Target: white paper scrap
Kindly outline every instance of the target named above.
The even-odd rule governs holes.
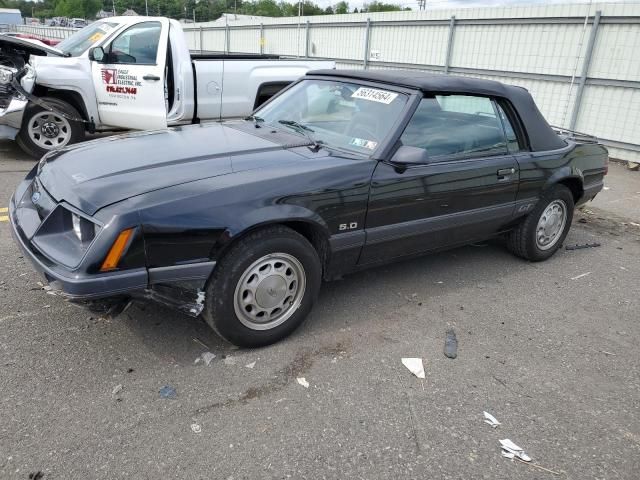
[[[576,280],[587,276],[591,274],[591,272],[587,272],[582,274],[581,274],[577,276],[571,278],[571,280]]]
[[[422,358],[402,358],[401,360],[404,366],[410,371],[418,378],[425,379],[425,373]]]
[[[253,369],[255,367],[256,363],[256,361],[254,361],[250,363],[245,365],[246,368]]]
[[[502,449],[509,453],[511,453],[519,457],[522,461],[530,462],[531,458],[526,454],[522,448],[518,446],[509,439],[499,440],[501,445]]]
[[[495,417],[488,413],[489,412],[484,411],[483,413],[485,418],[485,422],[494,428],[501,424]]]
[[[309,384],[304,377],[299,377],[296,379],[299,384],[305,388],[309,388]]]

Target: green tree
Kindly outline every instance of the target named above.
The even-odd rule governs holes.
[[[345,14],[349,12],[349,4],[345,1],[340,1],[334,6],[334,10],[336,14]]]
[[[410,10],[410,8],[404,8],[400,5],[381,2],[375,0],[369,4],[364,4],[360,12],[380,12],[397,11]]]

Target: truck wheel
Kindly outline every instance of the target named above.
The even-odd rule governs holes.
[[[321,264],[315,248],[300,234],[284,226],[278,226],[262,229],[248,235],[232,247],[217,264],[206,288],[204,319],[221,337],[234,344],[243,347],[259,347],[273,343],[289,335],[302,323],[309,313],[317,298],[321,282]]]
[[[507,245],[510,251],[516,255],[531,261],[541,261],[550,258],[561,246],[570,228],[573,216],[574,200],[571,191],[563,185],[556,185],[545,193],[539,201],[536,206],[514,230],[510,232],[507,241]]]
[[[48,111],[37,105],[30,103],[25,111],[21,128],[16,138],[18,145],[30,156],[39,158],[53,149],[81,141],[84,136],[84,127],[82,123],[69,120],[59,115]],[[81,117],[77,110],[67,102],[55,98],[45,97],[41,99],[53,108],[76,118]]]

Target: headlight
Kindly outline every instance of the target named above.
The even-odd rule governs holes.
[[[95,225],[84,218],[74,213],[71,213],[73,230],[77,238],[83,243],[88,243],[92,241],[95,236]]]
[[[79,263],[100,231],[101,226],[87,218],[61,205],[57,205],[46,217],[46,218],[36,231],[31,240],[34,246],[42,253],[54,261],[70,268],[75,268]],[[48,198],[46,192],[42,192],[43,198]],[[40,198],[38,205],[44,201]]]

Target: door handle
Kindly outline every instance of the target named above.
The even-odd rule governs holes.
[[[516,172],[516,169],[512,167],[512,168],[499,169],[497,172],[497,178],[499,182],[509,181]]]
[[[156,81],[159,81],[160,79],[160,77],[155,75],[149,74],[145,75],[143,77],[144,80]]]

